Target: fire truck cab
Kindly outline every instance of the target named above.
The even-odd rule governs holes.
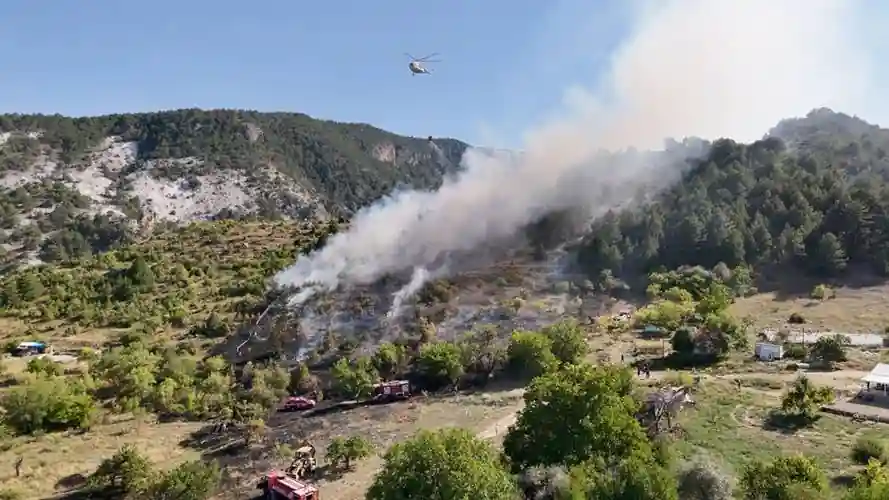
[[[263,500],[319,500],[319,491],[316,486],[297,480],[296,478],[285,473],[275,471],[268,474],[259,485],[259,488],[263,490]]]

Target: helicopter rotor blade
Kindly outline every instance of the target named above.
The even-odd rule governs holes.
[[[430,61],[430,57],[431,58],[440,54],[437,53],[432,53],[419,59],[418,60],[422,62],[436,62],[434,61]]]
[[[403,53],[412,60],[415,61],[419,60],[408,53]]]

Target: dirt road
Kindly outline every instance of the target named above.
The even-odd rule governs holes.
[[[478,433],[477,436],[482,439],[489,440],[499,440],[507,432],[508,428],[516,422],[519,411],[521,411],[523,405],[519,405],[515,410],[515,412],[500,419]]]

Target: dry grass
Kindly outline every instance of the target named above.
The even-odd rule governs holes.
[[[783,298],[774,293],[765,293],[738,300],[731,308],[731,312],[740,316],[750,316],[757,328],[780,328],[784,325],[792,313],[801,314],[807,321],[805,327],[809,328],[847,333],[882,332],[889,324],[889,285],[858,288],[837,288],[835,298],[822,301],[814,300],[806,297],[798,298]]]
[[[29,492],[28,498],[49,498],[75,486],[93,471],[100,462],[127,444],[134,445],[160,467],[167,468],[187,459],[215,459],[227,466],[227,486],[219,498],[243,499],[255,492],[253,485],[267,469],[289,465],[289,458],[275,456],[274,445],[279,442],[293,446],[306,438],[318,448],[320,463],[324,464],[324,449],[333,437],[359,435],[366,437],[375,445],[376,455],[355,465],[354,469],[343,474],[329,474],[318,481],[325,496],[344,500],[361,499],[382,461],[380,457],[389,446],[410,436],[418,430],[458,426],[489,434],[492,438],[505,432],[507,425],[496,425],[515,413],[521,402],[521,390],[499,393],[459,394],[451,397],[417,398],[409,402],[372,406],[320,417],[303,418],[296,414],[278,414],[269,421],[266,443],[247,451],[235,446],[228,451],[213,447],[215,451],[184,447],[182,443],[193,433],[204,427],[207,423],[175,423],[159,424],[148,419],[117,417],[116,421],[98,426],[83,434],[67,433],[15,438],[4,443],[0,457],[0,488]],[[15,477],[15,462],[20,457],[24,457],[21,477]],[[239,438],[232,436],[229,441],[236,444]]]
[[[220,291],[257,273],[259,267],[273,252],[294,247],[294,242],[314,239],[312,225],[289,222],[242,222],[222,221],[197,223],[174,230],[158,233],[123,250],[132,254],[153,255],[166,266],[182,265],[201,268],[200,276],[191,276],[190,280],[195,286],[195,297],[182,303],[188,314],[187,323],[193,324],[203,319],[213,311],[225,318],[234,319],[234,302],[240,299],[227,297]],[[0,318],[0,342],[29,339],[40,339],[51,343],[59,349],[76,349],[83,346],[97,346],[129,329],[83,327],[76,323],[60,320],[34,322],[25,311],[11,311],[10,315]],[[159,282],[153,291],[144,297],[149,303],[160,301],[181,291],[181,284]],[[167,327],[163,330],[156,332],[154,336],[172,341],[181,339],[187,329]],[[96,274],[86,268],[77,267],[71,270],[77,276]]]
[[[361,499],[382,462],[380,457],[390,445],[406,439],[420,429],[459,427],[494,434],[505,432],[505,428],[492,428],[509,415],[513,415],[521,403],[521,390],[501,393],[459,395],[448,397],[424,398],[420,397],[408,402],[366,407],[325,416],[306,418],[291,414],[276,417],[269,422],[268,442],[263,450],[255,450],[247,456],[241,454],[220,459],[229,466],[230,486],[220,498],[242,498],[256,492],[253,488],[256,479],[271,467],[285,467],[290,460],[274,456],[274,443],[285,443],[295,446],[303,439],[309,440],[319,451],[320,465],[324,464],[324,449],[333,437],[360,435],[373,442],[377,454],[355,465],[353,469],[342,474],[325,474],[317,482],[324,497],[346,500]]]
[[[196,453],[179,446],[179,442],[190,433],[199,428],[200,424],[184,423],[157,424],[123,416],[117,421],[98,426],[89,432],[81,434],[67,433],[15,438],[5,441],[0,456],[0,489],[9,489],[29,492],[27,498],[44,498],[65,489],[62,485],[67,481],[73,481],[79,475],[86,476],[93,472],[101,460],[112,455],[123,445],[131,444],[162,467],[169,467],[187,458],[198,458]],[[15,461],[23,457],[21,477],[15,477]]]
[[[683,456],[704,456],[719,463],[726,469],[737,476],[743,471],[744,466],[754,460],[768,460],[783,454],[803,453],[816,459],[832,478],[839,480],[860,470],[849,458],[851,447],[857,438],[863,435],[885,435],[889,426],[874,423],[856,424],[847,419],[825,414],[810,428],[794,432],[771,431],[763,425],[768,413],[779,405],[783,381],[765,377],[745,380],[744,389],[739,393],[729,380],[709,379],[696,393],[697,407],[685,411],[681,418],[681,425],[687,436],[677,444]]]
[[[0,317],[0,340],[18,337],[24,335],[29,329],[28,325],[24,322],[18,319],[14,318]]]

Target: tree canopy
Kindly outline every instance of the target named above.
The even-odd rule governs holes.
[[[852,265],[861,265],[886,276],[889,269],[889,187],[884,181],[889,175],[889,132],[844,115],[818,109],[806,118],[782,122],[769,138],[746,145],[725,138],[712,143],[705,156],[690,161],[683,179],[640,208],[609,213],[594,223],[580,250],[579,261],[593,277],[607,271],[620,277],[661,268],[673,269],[687,264],[711,268],[722,262],[732,268],[740,264],[756,267],[771,265],[793,266],[817,276],[840,276]]]
[[[524,394],[525,406],[504,440],[504,451],[516,469],[523,469],[532,466],[573,466],[592,459],[600,459],[610,465],[621,458],[639,454],[646,457],[651,456],[651,450],[645,433],[634,416],[639,404],[632,398],[633,376],[627,369],[609,366],[581,365],[568,365],[563,369],[547,373],[533,380]]]
[[[432,500],[514,500],[518,491],[510,475],[501,467],[496,452],[487,444],[463,429],[445,429],[438,431],[421,431],[410,440],[394,445],[384,456],[383,469],[376,477],[366,496],[367,500],[400,500],[410,498],[420,498]]]

